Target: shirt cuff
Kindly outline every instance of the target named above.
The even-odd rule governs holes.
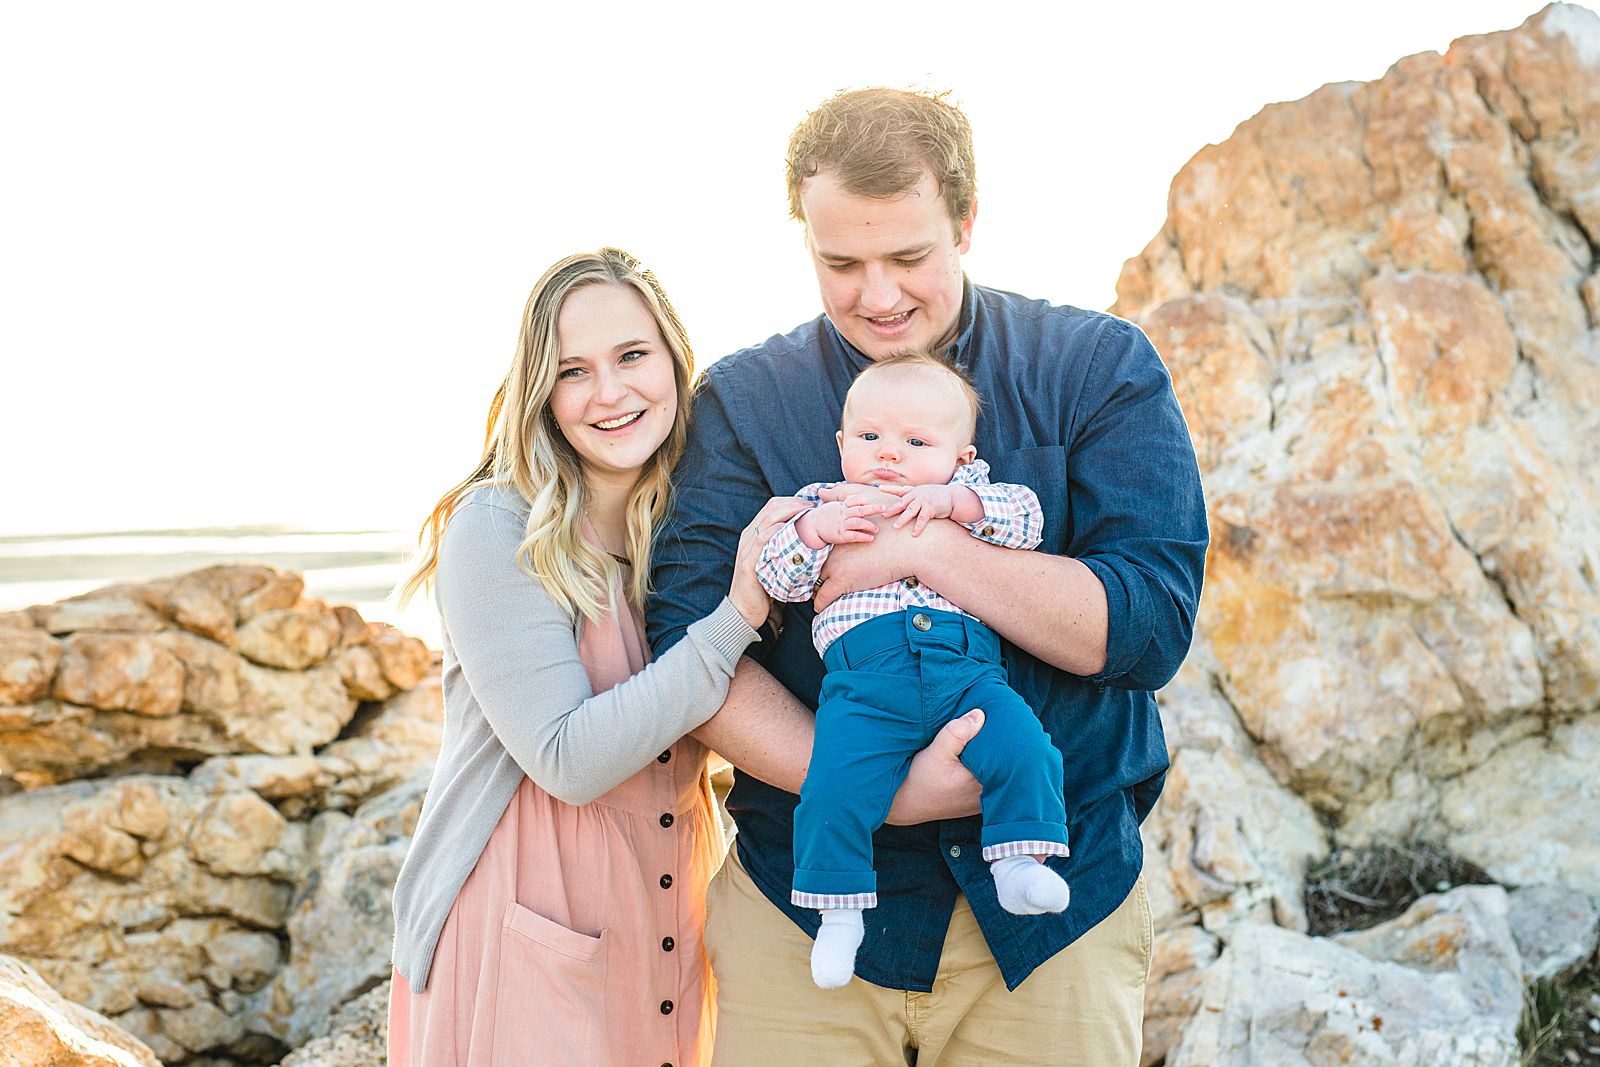
[[[741,655],[750,644],[758,639],[758,632],[751,627],[733,603],[725,597],[708,616],[688,626],[688,636],[717,653],[731,676]]]
[[[1098,685],[1127,674],[1135,668],[1148,649],[1153,638],[1153,611],[1144,582],[1135,574],[1130,582],[1122,572],[1103,557],[1080,558],[1101,583],[1105,591],[1107,605],[1107,642],[1105,667],[1099,672],[1084,679]]]

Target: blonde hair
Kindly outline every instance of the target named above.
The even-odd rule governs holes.
[[[925,93],[879,87],[838,93],[809,114],[792,134],[786,159],[787,183],[792,218],[805,221],[801,195],[803,182],[825,170],[833,172],[844,190],[852,195],[884,199],[904,194],[916,185],[925,169],[934,177],[958,234],[976,199],[975,162],[971,127],[965,115],[946,99],[949,93]]]
[[[968,375],[963,370],[934,352],[923,350],[913,350],[893,354],[880,360],[873,361],[857,375],[850,387],[850,393],[866,378],[873,373],[899,368],[911,369],[932,368],[949,375],[958,385],[970,408],[973,432],[983,403]],[[844,402],[847,411],[849,403],[849,391]]]
[[[671,431],[645,466],[625,505],[626,552],[633,569],[625,591],[628,602],[641,610],[649,590],[651,540],[657,525],[665,518],[670,502],[670,475],[685,446],[694,356],[682,323],[654,274],[623,250],[602,247],[598,252],[573,254],[556,263],[537,281],[525,305],[514,359],[489,408],[483,454],[474,471],[443,495],[420,529],[417,567],[398,591],[401,604],[432,584],[437,572],[440,541],[451,515],[471,493],[484,486],[503,485],[515,489],[531,506],[525,534],[515,553],[520,568],[540,580],[553,599],[570,613],[593,620],[614,604],[621,572],[618,562],[586,539],[581,531],[588,495],[577,454],[557,426],[549,408],[560,361],[559,314],[567,298],[579,289],[602,284],[624,285],[637,293],[655,320],[673,359],[678,402]]]

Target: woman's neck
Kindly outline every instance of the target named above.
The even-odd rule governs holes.
[[[626,506],[634,485],[609,484],[598,479],[590,478],[586,484],[587,503],[586,514],[591,524],[607,551],[626,556]]]

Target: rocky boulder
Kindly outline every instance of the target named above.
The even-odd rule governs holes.
[[[0,1067],[162,1067],[150,1048],[100,1015],[62,997],[32,969],[14,959],[0,955]]]
[[[141,585],[124,585],[0,618],[0,693],[17,702],[0,708],[0,808],[0,949],[34,971],[63,997],[107,1017],[167,1063],[268,1063],[326,1029],[331,1012],[388,977],[389,892],[411,832],[442,727],[442,703],[434,657],[421,643],[347,609],[304,598],[300,577],[261,567],[236,565]],[[363,663],[356,686],[346,686],[344,663]]]
[[[1149,997],[1146,1062],[1155,1062],[1182,1033],[1180,1062],[1235,1062],[1241,1033],[1300,1026],[1317,1040],[1254,1050],[1272,1062],[1502,1062],[1510,1029],[1498,1008],[1434,1040],[1422,1004],[1449,1017],[1450,982],[1393,974],[1419,1007],[1385,993],[1381,976],[1358,987],[1385,1027],[1363,1031],[1351,1004],[1290,1005],[1305,989],[1282,966],[1297,952],[1327,968],[1324,979],[1370,969],[1342,945],[1306,938],[1297,902],[1306,867],[1330,849],[1411,840],[1432,841],[1511,886],[1548,884],[1600,897],[1600,799],[1589,771],[1600,750],[1600,358],[1600,17],[1556,3],[1514,30],[1456,41],[1446,53],[1404,58],[1377,82],[1329,85],[1301,101],[1271,105],[1190,161],[1173,181],[1163,229],[1123,270],[1114,311],[1138,321],[1162,354],[1189,422],[1209,502],[1212,543],[1193,653],[1161,698],[1174,772],[1144,832],[1159,932]]]

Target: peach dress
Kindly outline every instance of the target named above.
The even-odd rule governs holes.
[[[588,805],[569,806],[524,778],[454,902],[440,935],[426,989],[416,994],[396,971],[389,1009],[390,1067],[606,1067],[610,1065],[700,1067],[709,1064],[714,1025],[714,987],[701,942],[706,885],[724,855],[724,843],[706,770],[706,748],[687,736],[635,775]],[[604,692],[643,668],[650,658],[639,613],[625,610],[583,626],[577,645],[595,693]]]

